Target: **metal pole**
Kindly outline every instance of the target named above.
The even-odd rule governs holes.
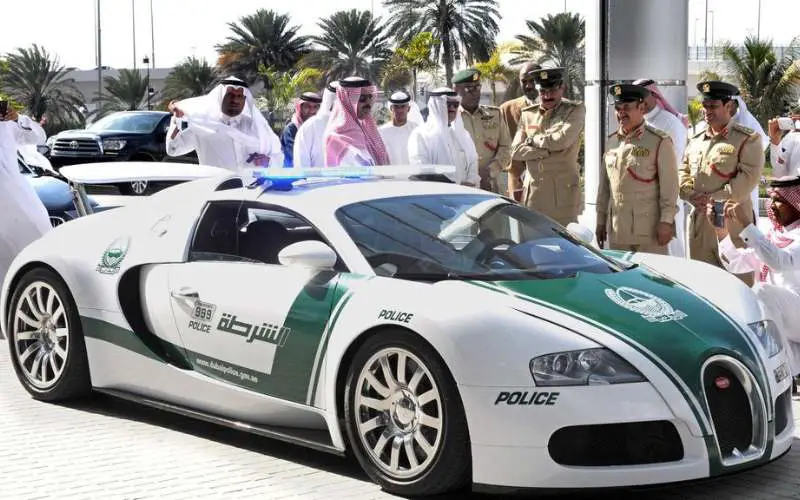
[[[759,0],[758,3],[758,10],[757,39],[761,40],[760,39],[761,16],[761,0]]]
[[[135,16],[135,0],[131,0],[132,16],[131,14],[132,20],[132,33],[133,55],[133,67],[134,71],[137,67],[136,48],[136,39]]]
[[[704,46],[705,58],[708,59],[708,0],[705,0],[705,7],[704,20],[705,24],[704,39]]]
[[[102,42],[101,37],[101,23],[100,0],[96,0],[97,20],[97,65],[98,79],[97,83],[98,87],[98,98],[102,98],[102,53],[101,46]]]
[[[711,43],[712,53],[714,50],[714,12],[712,9],[709,13],[711,14]]]
[[[156,69],[155,68],[155,64],[154,35],[154,25],[153,21],[154,17],[153,12],[153,0],[150,0],[150,11],[151,33],[151,60],[152,68]]]

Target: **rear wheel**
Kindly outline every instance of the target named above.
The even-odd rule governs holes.
[[[10,305],[7,325],[9,352],[16,375],[24,387],[34,398],[47,401],[64,401],[87,395],[91,390],[88,362],[80,320],[74,301],[66,286],[57,274],[47,269],[37,268],[25,274],[15,288]]]
[[[467,424],[456,386],[448,370],[436,352],[413,334],[404,330],[388,330],[368,339],[354,357],[347,379],[345,391],[345,425],[351,448],[362,467],[372,480],[393,494],[411,496],[440,494],[463,488],[470,482],[471,462]]]

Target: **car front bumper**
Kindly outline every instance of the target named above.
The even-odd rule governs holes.
[[[499,388],[459,386],[470,431],[474,482],[477,489],[510,488],[561,489],[619,487],[668,483],[699,479],[762,465],[788,452],[794,438],[794,422],[790,406],[777,405],[776,412],[782,411],[787,420],[776,438],[774,418],[769,425],[769,441],[761,457],[729,468],[720,465],[714,436],[693,433],[698,424],[677,417],[660,393],[649,383],[607,386],[544,388],[525,387]],[[676,454],[676,442],[681,453]]]

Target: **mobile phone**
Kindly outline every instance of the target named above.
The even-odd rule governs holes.
[[[0,100],[0,117],[4,117],[8,111],[8,101],[6,100]]]
[[[778,117],[778,126],[780,130],[793,130],[795,127],[795,122],[789,117]]]
[[[713,206],[714,218],[714,226],[721,228],[725,227],[724,214],[724,202],[720,201],[715,201]]]
[[[181,123],[181,130],[185,130],[187,129],[189,124],[188,123],[186,120],[182,120]]]

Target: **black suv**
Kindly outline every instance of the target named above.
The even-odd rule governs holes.
[[[48,139],[49,159],[56,171],[63,166],[83,163],[121,161],[138,161],[198,163],[196,153],[192,152],[186,155],[175,157],[167,156],[165,147],[166,135],[170,121],[170,113],[159,111],[123,111],[108,115],[95,122],[84,130],[72,130],[64,131]],[[136,181],[117,186],[124,195],[142,195],[147,193],[150,187],[146,181]]]

